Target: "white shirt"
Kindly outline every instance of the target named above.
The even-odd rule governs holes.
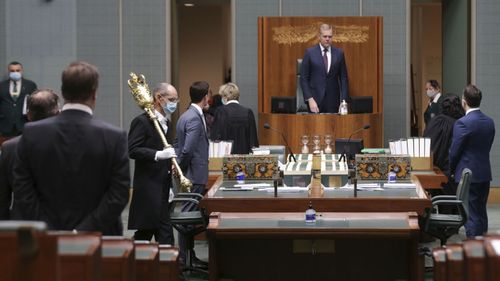
[[[168,129],[167,122],[167,118],[161,114],[161,113],[156,110],[154,111],[158,121],[160,124],[165,134],[167,134]]]
[[[61,111],[70,110],[78,110],[83,111],[90,114],[91,115],[93,115],[93,113],[92,109],[88,106],[83,104],[77,103],[65,103],[63,106]]]
[[[330,70],[331,64],[331,46],[327,47],[329,48],[325,48],[329,51],[327,53],[328,65],[328,71]],[[324,49],[326,49],[320,44],[319,43],[321,51],[321,55],[323,58],[324,53]]]
[[[205,118],[201,107],[196,104],[192,103],[191,102],[192,107],[193,105],[194,107],[198,112],[200,114],[203,121],[204,126],[205,130],[206,133],[207,128]]]
[[[466,115],[473,111],[475,111],[480,110],[479,106],[478,108],[471,108],[466,111]]]
[[[433,98],[432,102],[435,103],[437,103],[439,98],[440,98],[441,94],[442,93],[437,93]]]
[[[9,89],[9,93],[10,91],[11,96],[19,96],[19,95],[21,91],[22,83],[22,79],[18,81],[16,81],[10,80]],[[16,90],[18,91],[14,92],[14,83],[16,83]]]
[[[239,101],[237,100],[230,100],[226,102],[226,105],[232,103],[240,104],[239,103]]]

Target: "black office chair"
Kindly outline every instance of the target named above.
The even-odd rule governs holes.
[[[428,210],[424,217],[422,230],[431,235],[441,240],[441,246],[445,245],[448,238],[457,233],[460,228],[465,224],[468,218],[469,211],[468,204],[468,199],[472,173],[470,169],[465,168],[462,172],[462,176],[457,188],[457,192],[456,195],[441,195],[432,197],[432,209]],[[445,206],[450,206],[453,208],[446,208],[447,212],[444,212],[439,208]],[[449,212],[455,208],[456,213],[451,213]]]
[[[208,274],[208,271],[198,267],[193,267],[192,259],[194,256],[194,236],[205,231],[208,224],[208,217],[205,213],[204,210],[199,208],[199,202],[203,199],[202,195],[195,193],[178,193],[174,199],[170,202],[169,207],[170,221],[173,227],[178,231],[180,235],[184,235],[186,243],[186,254],[184,266],[181,271],[187,271],[198,272],[204,274]],[[191,205],[188,211],[182,211],[183,206],[190,203]]]

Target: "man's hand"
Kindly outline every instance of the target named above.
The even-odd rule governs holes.
[[[176,156],[174,148],[170,147],[169,148],[165,148],[165,149],[161,151],[157,151],[155,155],[155,159],[156,161],[160,160],[164,160],[172,158]]]
[[[317,104],[314,99],[315,98],[312,98],[308,99],[309,108],[311,112],[315,113],[319,113],[319,109]]]

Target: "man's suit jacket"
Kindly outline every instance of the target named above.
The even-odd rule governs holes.
[[[176,129],[177,133],[177,146],[176,151],[178,163],[184,174],[193,184],[206,185],[208,180],[208,138],[202,118],[204,118],[192,104],[185,113],[181,115],[177,123]]]
[[[450,158],[450,170],[455,176],[455,181],[458,183],[461,177],[461,173],[464,168],[469,168],[472,172],[472,183],[485,182],[489,182],[492,178],[489,153],[491,149],[495,134],[495,126],[493,120],[478,110],[469,113],[456,121],[453,130],[453,136],[449,154]]]
[[[432,118],[440,114],[441,114],[441,106],[443,99],[443,95],[442,95],[438,98],[437,102],[431,102],[424,113],[424,121],[426,125],[427,125]]]
[[[10,209],[12,195],[13,177],[13,168],[15,157],[16,150],[20,137],[19,136],[4,142],[1,147],[0,162],[0,220],[6,220],[10,219]]]
[[[300,83],[305,101],[312,97],[317,103],[319,108],[327,108],[329,112],[338,112],[338,108],[342,99],[348,101],[348,80],[347,69],[343,49],[331,47],[331,65],[327,74],[323,59],[323,53],[318,43],[317,45],[307,49],[303,58],[300,73]],[[329,104],[322,104],[325,100]]]
[[[135,117],[131,123],[128,137],[130,158],[135,160],[135,167],[133,181],[133,194],[130,207],[128,226],[129,229],[155,229],[159,227],[160,223],[160,214],[162,202],[162,194],[169,194],[169,190],[171,186],[171,159],[155,161],[155,155],[157,151],[164,149],[160,136],[154,127],[152,122],[145,113]]]
[[[20,211],[24,219],[45,221],[50,229],[65,230],[100,231],[105,235],[122,235],[121,213],[128,202],[130,183],[129,164],[126,133],[118,128],[94,118],[84,111],[71,109],[63,111],[57,116],[34,122],[27,123],[17,149],[17,158],[14,171],[14,208]]]
[[[225,140],[223,141],[231,140],[233,141],[232,150],[232,154],[247,154],[251,152],[252,147],[259,147],[256,125],[255,118],[252,110],[237,103],[229,103],[229,104],[219,107],[216,112],[212,129],[210,133],[210,138],[213,140]]]
[[[23,78],[21,82],[21,90],[19,96],[15,102],[12,97],[9,90],[10,83],[9,79],[0,82],[0,135],[8,136],[12,136],[16,134],[16,132],[22,132],[25,122],[26,124],[27,119],[25,115],[23,115],[23,106],[27,97],[37,89],[37,85],[32,81]]]

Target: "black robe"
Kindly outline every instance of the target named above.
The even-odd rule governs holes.
[[[217,109],[210,134],[210,139],[213,140],[233,141],[231,154],[247,154],[251,152],[251,147],[259,147],[256,125],[255,118],[252,110],[236,103],[230,103]]]

